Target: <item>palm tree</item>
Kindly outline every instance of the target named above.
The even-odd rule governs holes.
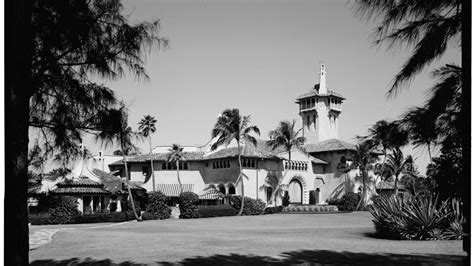
[[[388,155],[387,161],[385,164],[385,170],[386,168],[394,179],[394,190],[396,196],[398,193],[398,182],[405,176],[414,176],[415,171],[413,158],[410,155],[405,158],[402,151],[397,148],[392,153]]]
[[[355,13],[369,20],[375,17],[382,19],[375,31],[375,44],[388,43],[388,48],[390,49],[401,45],[414,46],[412,54],[400,71],[395,77],[387,96],[395,96],[399,91],[402,86],[408,84],[411,79],[436,59],[440,58],[444,53],[448,47],[448,43],[453,41],[461,46],[460,36],[462,25],[462,8],[461,1],[444,0],[434,1],[419,0],[411,1],[398,1],[384,0],[380,1],[362,0],[357,0],[354,5]]]
[[[155,125],[157,121],[155,118],[149,115],[144,116],[139,123],[139,128],[138,128],[140,132],[144,137],[148,137],[149,142],[150,154],[150,162],[152,177],[153,191],[155,191],[155,179],[153,161],[152,146],[151,137],[151,133],[155,133],[156,129]]]
[[[305,152],[304,146],[304,142],[306,141],[305,137],[299,135],[302,129],[295,130],[296,119],[291,122],[289,121],[281,121],[276,129],[269,132],[270,140],[266,144],[274,150],[279,147],[283,147],[287,151],[289,156],[287,161],[291,161],[291,149],[296,148]],[[288,168],[283,176],[283,177],[276,181],[272,179],[267,181],[263,184],[262,188],[267,187],[271,187],[273,191],[271,199],[275,198],[275,205],[276,203],[277,195],[281,194],[281,193],[285,187],[281,183],[286,175]]]
[[[367,189],[366,181],[367,173],[372,164],[377,160],[377,155],[373,152],[377,145],[372,140],[368,139],[362,141],[356,145],[356,149],[351,158],[352,163],[352,167],[359,170],[362,176],[363,185],[362,196],[360,201],[358,204],[357,209],[362,203],[362,207],[366,205],[367,201],[366,197],[367,197]]]
[[[263,190],[267,188],[271,188],[272,189],[272,193],[270,199],[270,203],[271,205],[272,201],[276,204],[278,195],[282,196],[285,190],[286,191],[288,187],[288,185],[280,184],[283,179],[283,177],[279,179],[275,177],[271,177],[266,179],[264,183],[260,188],[260,190]]]
[[[179,167],[181,163],[182,162],[186,159],[184,159],[183,151],[183,147],[182,147],[178,144],[173,144],[171,148],[169,149],[168,162],[173,162],[176,164],[177,176],[178,181],[180,188],[180,193],[183,193],[183,189],[179,174]]]
[[[109,119],[107,122],[109,126],[100,132],[95,136],[95,141],[101,141],[103,146],[106,147],[111,144],[115,143],[119,145],[122,153],[125,170],[126,181],[128,193],[131,203],[133,212],[137,220],[138,221],[142,220],[137,215],[132,193],[130,186],[130,179],[128,170],[128,166],[126,154],[130,153],[130,152],[138,149],[133,143],[134,138],[140,139],[140,135],[132,130],[132,128],[128,126],[128,116],[127,112],[123,104],[121,108],[117,110],[110,110],[108,115]]]
[[[428,112],[426,108],[420,107],[416,107],[405,113],[401,123],[406,129],[409,133],[409,137],[415,147],[419,147],[426,144],[428,152],[431,163],[432,161],[431,149],[433,145],[436,145],[437,135],[435,122],[431,113]]]
[[[239,176],[236,183],[241,182],[241,190],[242,194],[241,205],[238,215],[242,215],[244,204],[244,190],[242,166],[242,162],[241,157],[242,157],[241,142],[250,143],[256,146],[257,142],[256,139],[249,134],[253,132],[259,135],[261,134],[257,126],[250,126],[250,116],[241,116],[238,109],[225,109],[219,117],[211,133],[212,137],[218,139],[211,145],[211,150],[215,150],[222,145],[228,146],[233,140],[236,140],[238,148]]]
[[[363,137],[359,137],[359,139],[369,139],[376,145],[381,146],[384,152],[384,163],[387,157],[387,151],[395,149],[404,146],[408,143],[408,132],[403,129],[398,121],[389,122],[386,120],[380,120],[375,123],[369,130],[369,135]]]

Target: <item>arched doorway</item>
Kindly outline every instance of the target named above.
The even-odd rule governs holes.
[[[289,192],[290,203],[296,204],[300,204],[302,203],[303,193],[302,185],[300,181],[296,179],[294,179],[289,183],[288,194]]]

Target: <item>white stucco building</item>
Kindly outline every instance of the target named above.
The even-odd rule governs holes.
[[[185,161],[179,167],[180,179],[186,191],[192,191],[200,195],[205,195],[207,191],[214,189],[224,194],[240,194],[242,181],[244,185],[245,196],[261,199],[268,202],[272,192],[272,188],[261,188],[266,179],[275,178],[281,181],[286,186],[290,196],[290,202],[296,204],[308,204],[310,191],[316,191],[316,202],[322,204],[331,197],[337,197],[348,191],[358,192],[360,182],[356,173],[344,174],[338,170],[339,163],[346,158],[350,158],[356,146],[338,139],[339,117],[342,113],[342,104],[345,99],[341,94],[327,88],[326,83],[326,69],[324,63],[320,69],[320,82],[312,87],[310,91],[298,97],[296,101],[303,126],[303,133],[307,140],[305,145],[306,153],[295,149],[291,153],[291,161],[288,161],[288,153],[282,149],[272,150],[266,144],[266,140],[259,140],[256,146],[244,142],[242,155],[244,179],[237,181],[239,174],[238,151],[235,143],[216,151],[210,152],[209,145],[190,147],[185,147],[184,152]],[[176,165],[167,162],[169,147],[160,146],[153,149],[153,157],[155,176],[155,190],[160,190],[172,198],[178,196],[178,182]],[[149,191],[153,191],[153,183],[151,179],[150,154],[143,154],[128,159],[129,169],[131,180]],[[124,176],[123,160],[120,160],[109,164],[110,171],[114,171]],[[280,204],[281,198],[276,202]]]

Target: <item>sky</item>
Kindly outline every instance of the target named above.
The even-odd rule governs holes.
[[[169,146],[173,143],[184,145],[204,145],[210,138],[210,133],[218,115],[226,108],[239,108],[242,115],[251,115],[253,124],[260,128],[261,138],[268,139],[268,132],[276,127],[279,121],[296,119],[301,127],[295,98],[309,91],[319,80],[318,72],[321,62],[325,63],[327,71],[327,87],[345,96],[339,123],[339,139],[355,143],[355,136],[367,134],[367,129],[377,121],[383,119],[396,119],[409,108],[423,103],[426,98],[426,90],[436,82],[430,77],[430,70],[445,63],[461,63],[461,53],[459,49],[450,47],[443,57],[420,74],[395,99],[387,100],[386,93],[392,80],[410,54],[411,48],[401,47],[397,50],[388,50],[384,47],[375,46],[372,34],[376,24],[362,19],[353,13],[352,3],[344,1],[183,1],[135,0],[123,2],[124,12],[132,23],[156,19],[160,20],[160,35],[170,41],[166,49],[156,49],[146,56],[146,67],[150,80],[140,81],[129,75],[117,81],[101,81],[117,93],[129,108],[129,124],[135,129],[139,128],[137,124],[144,115],[153,115],[157,120],[157,131],[152,137],[153,146]],[[406,148],[404,153],[413,155],[422,174],[428,162],[427,150]],[[94,153],[102,149],[99,144],[93,142],[89,139],[86,143],[88,149]],[[137,143],[143,152],[148,152],[148,142]],[[116,149],[109,147],[106,154]]]

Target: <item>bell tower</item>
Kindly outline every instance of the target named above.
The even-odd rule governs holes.
[[[345,98],[341,95],[327,88],[326,83],[326,67],[324,63],[320,65],[319,79],[319,83],[314,86],[311,91],[302,95],[297,98],[296,102],[299,106],[299,114],[302,120],[303,130],[303,135],[306,139],[306,144],[315,143],[330,139],[338,139],[339,117],[342,111],[341,107],[342,103]]]

